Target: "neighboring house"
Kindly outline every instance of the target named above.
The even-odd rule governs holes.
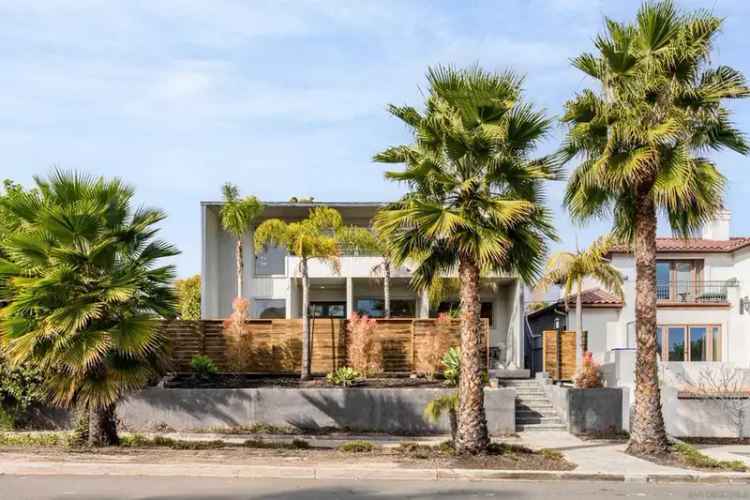
[[[313,260],[309,265],[311,314],[316,317],[348,318],[354,311],[377,318],[383,316],[383,286],[371,270],[383,261],[379,256],[357,255],[343,249],[338,273],[323,261]],[[245,240],[245,263],[244,296],[251,301],[251,318],[298,318],[302,317],[299,260],[282,249],[272,248],[252,258],[252,230]],[[226,318],[231,312],[231,304],[235,294],[234,281],[235,265],[233,237],[222,229],[219,217],[221,202],[202,202],[202,319]],[[490,342],[495,359],[509,365],[520,366],[523,359],[523,287],[517,277],[507,276],[484,277],[481,290],[482,314],[490,323]],[[288,221],[305,219],[314,206],[327,206],[340,211],[345,224],[369,227],[373,216],[384,203],[334,202],[267,202],[259,224],[270,217]],[[427,318],[458,306],[458,297],[449,297],[437,307],[431,308],[425,294],[415,292],[409,285],[411,274],[406,266],[392,269],[391,292],[391,317]]]

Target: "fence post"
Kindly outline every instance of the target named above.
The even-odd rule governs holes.
[[[557,369],[557,379],[558,381],[562,380],[562,359],[563,361],[562,352],[562,332],[559,330],[557,330],[556,337],[556,347]]]
[[[415,341],[416,319],[412,319],[411,324],[411,330],[410,351],[411,362],[410,371],[411,375],[416,375],[416,362],[415,355],[416,357]]]

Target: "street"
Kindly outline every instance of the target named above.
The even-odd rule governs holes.
[[[362,499],[385,500],[408,499],[466,499],[487,498],[510,499],[574,499],[578,500],[616,498],[699,498],[745,499],[750,497],[747,485],[658,484],[590,482],[573,481],[567,482],[534,482],[514,481],[510,482],[424,481],[346,481],[242,479],[185,478],[50,476],[0,476],[0,500],[24,500],[73,499],[77,500],[154,499],[164,500],[181,499],[228,500],[239,499]]]

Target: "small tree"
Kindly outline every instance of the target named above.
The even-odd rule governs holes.
[[[177,304],[178,318],[185,320],[200,320],[201,316],[201,286],[200,275],[197,274],[191,277],[183,279],[179,279],[175,281],[175,287],[178,304]]]
[[[581,366],[581,367],[574,377],[574,382],[576,387],[586,389],[603,387],[602,376],[601,370],[599,364],[594,360],[591,352],[585,352]]]
[[[347,354],[349,366],[366,377],[383,371],[382,361],[382,345],[375,338],[375,331],[377,323],[375,319],[370,318],[366,315],[360,315],[353,313],[349,320],[347,328],[349,335],[347,343]]]
[[[248,232],[255,221],[263,212],[263,206],[253,195],[241,199],[238,187],[230,183],[225,183],[222,188],[224,203],[220,211],[220,215],[222,227],[236,238],[235,249],[237,297],[243,297],[243,275],[244,267],[242,238]]]
[[[381,235],[376,234],[373,229],[355,226],[347,226],[341,228],[338,232],[337,237],[340,243],[341,247],[350,249],[365,254],[371,254],[380,256],[381,261],[370,269],[370,275],[376,278],[382,278],[384,302],[384,319],[391,319],[391,299],[390,295],[391,283],[392,259]]]
[[[625,296],[622,289],[623,279],[620,272],[605,258],[613,242],[608,235],[597,240],[587,249],[583,251],[569,252],[565,251],[554,254],[548,262],[545,274],[539,283],[539,287],[545,291],[553,284],[563,285],[563,299],[565,303],[566,311],[569,307],[569,296],[574,288],[576,292],[576,357],[578,368],[583,357],[582,348],[583,330],[582,287],[584,280],[589,277],[597,280],[621,299]]]
[[[158,224],[166,215],[155,209],[132,209],[133,190],[120,181],[55,171],[48,180],[36,179],[37,188],[34,192],[3,200],[3,207],[20,220],[17,232],[2,241],[4,258],[0,258],[0,274],[7,282],[9,299],[0,316],[0,342],[11,365],[32,363],[45,373],[45,385],[54,404],[77,409],[79,436],[95,446],[117,444],[118,440],[115,412],[117,403],[128,393],[139,389],[164,371],[167,358],[167,344],[156,319],[175,316],[174,267],[161,264],[161,259],[174,256],[179,252],[171,245],[154,239]]]
[[[330,263],[334,269],[338,272],[339,262],[338,257],[340,253],[336,234],[342,226],[342,218],[337,210],[322,206],[311,209],[307,218],[301,221],[288,223],[279,219],[269,219],[260,224],[256,230],[254,241],[256,253],[262,251],[267,245],[272,244],[286,247],[289,253],[300,258],[300,266],[299,271],[302,276],[303,294],[302,302],[303,324],[303,337],[301,379],[309,379],[311,370],[310,355],[309,292],[309,284],[308,265],[310,259],[322,259]]]
[[[429,379],[433,379],[437,371],[441,369],[443,357],[451,346],[450,332],[449,330],[451,319],[446,313],[440,313],[435,322],[435,328],[431,330],[422,347],[418,352],[418,360],[419,368],[424,375]]]

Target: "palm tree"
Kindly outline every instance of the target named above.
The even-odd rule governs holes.
[[[20,220],[17,232],[2,242],[4,258],[0,260],[0,274],[8,280],[9,302],[0,314],[0,339],[12,363],[33,362],[48,375],[46,382],[53,403],[67,407],[75,406],[90,445],[110,445],[118,442],[115,414],[117,402],[129,392],[139,389],[163,371],[167,352],[166,340],[160,331],[157,319],[175,316],[174,267],[160,264],[161,259],[179,254],[172,245],[153,239],[157,225],[166,215],[157,209],[132,209],[133,190],[118,180],[95,179],[79,174],[56,171],[46,181],[36,177],[36,190],[4,200],[2,207]]]
[[[263,207],[256,197],[252,196],[240,198],[238,187],[230,183],[225,183],[222,188],[224,203],[220,211],[221,222],[224,229],[236,238],[235,251],[237,297],[243,297],[243,273],[244,267],[242,239],[256,219],[263,213]]]
[[[582,339],[583,335],[582,322],[582,289],[583,281],[587,278],[594,278],[606,288],[617,295],[620,299],[624,298],[622,287],[623,279],[619,272],[606,258],[612,243],[610,237],[601,237],[584,251],[577,250],[576,252],[562,251],[553,255],[548,262],[545,273],[538,285],[544,290],[554,284],[563,285],[563,299],[568,310],[569,306],[569,296],[575,287],[576,293],[576,365],[580,367],[583,355],[582,350]]]
[[[436,67],[428,70],[427,77],[430,86],[424,113],[412,107],[389,107],[390,112],[413,129],[414,144],[392,147],[375,156],[377,162],[405,164],[405,170],[386,172],[386,178],[406,183],[411,190],[400,200],[384,208],[375,216],[375,227],[384,238],[396,265],[409,261],[415,267],[412,282],[414,289],[426,290],[437,276],[459,273],[461,306],[461,365],[456,449],[460,453],[482,453],[489,445],[484,408],[480,342],[480,273],[515,272],[528,281],[536,277],[543,267],[547,239],[555,236],[548,213],[542,204],[542,181],[560,176],[550,158],[530,159],[531,152],[550,129],[550,121],[544,114],[521,102],[521,78],[509,72],[500,74],[488,73],[477,67],[466,69]]]
[[[384,319],[391,319],[391,301],[390,296],[392,264],[392,260],[383,239],[370,228],[355,226],[344,226],[337,233],[337,238],[342,247],[351,249],[364,254],[376,255],[380,257],[381,261],[370,269],[370,275],[374,277],[382,277],[384,300]]]
[[[329,262],[334,268],[338,269],[339,244],[335,234],[342,227],[342,218],[337,210],[326,207],[316,207],[311,209],[307,218],[301,221],[288,223],[279,219],[269,219],[260,224],[255,232],[254,243],[256,252],[261,252],[267,245],[276,245],[285,247],[289,253],[300,258],[300,273],[302,277],[303,293],[302,303],[303,321],[303,337],[301,379],[305,380],[310,378],[311,366],[310,358],[309,289],[308,263],[310,259],[322,259]]]
[[[675,234],[686,237],[694,233],[720,209],[725,180],[714,164],[703,155],[709,151],[728,148],[743,154],[749,152],[744,137],[732,124],[729,111],[721,104],[725,99],[745,97],[750,93],[742,74],[726,66],[708,67],[710,50],[723,21],[705,11],[681,13],[668,1],[642,4],[634,23],[625,24],[606,19],[606,32],[596,39],[597,54],[584,54],[573,60],[573,65],[599,82],[600,88],[585,90],[567,103],[563,121],[570,125],[562,156],[563,161],[580,160],[570,179],[565,199],[573,217],[580,221],[611,214],[614,219],[614,234],[619,239],[634,243],[636,271],[636,322],[637,348],[635,400],[628,451],[634,454],[661,454],[669,451],[661,412],[656,353],[656,289],[655,270],[657,213],[664,214]]]

